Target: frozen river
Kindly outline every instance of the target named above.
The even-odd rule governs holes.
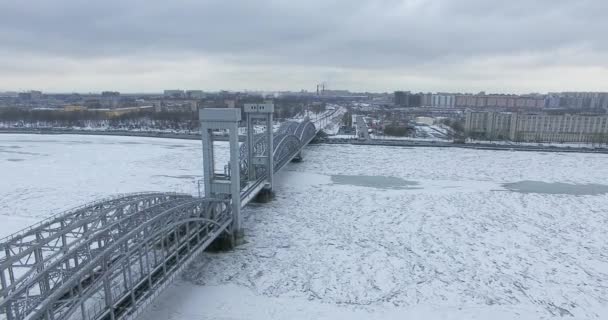
[[[450,148],[397,148],[372,146],[318,145],[306,148],[304,163],[289,164],[277,178],[276,199],[268,204],[247,206],[245,224],[246,243],[230,253],[206,254],[188,268],[181,280],[167,289],[141,319],[380,319],[426,318],[433,319],[548,319],[572,316],[577,319],[608,319],[608,155],[485,151]],[[0,135],[0,213],[4,218],[0,231],[4,236],[57,211],[113,194],[140,191],[173,191],[197,194],[196,181],[201,178],[201,150],[199,141],[120,137]]]

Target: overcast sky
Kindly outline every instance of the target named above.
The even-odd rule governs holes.
[[[155,92],[170,88],[214,90],[314,90],[317,83],[324,82],[332,89],[349,89],[353,91],[391,91],[399,89],[418,91],[491,92],[608,91],[608,1],[604,0],[230,0],[177,0],[167,1],[145,0],[0,0],[0,90],[21,90],[38,89],[55,92],[117,90],[124,92]]]

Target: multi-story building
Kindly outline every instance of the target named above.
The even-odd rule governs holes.
[[[189,99],[201,99],[205,98],[204,92],[201,90],[187,90],[186,93],[186,97]]]
[[[42,93],[41,91],[31,90],[32,91],[18,93],[18,97],[19,99],[28,100],[40,100],[42,97]]]
[[[547,97],[547,107],[554,108],[577,109],[603,109],[608,110],[608,93],[604,92],[564,92],[560,93],[549,93]]]
[[[399,107],[405,107],[409,106],[409,98],[410,92],[400,91],[395,91],[394,94],[394,104]]]
[[[419,107],[424,106],[425,99],[424,98],[425,94],[420,93],[414,94],[408,91],[394,91],[394,102],[395,106],[400,107]]]
[[[456,100],[456,96],[452,94],[442,93],[432,94],[432,100],[431,105],[432,107],[447,108],[453,108],[455,105]]]
[[[522,142],[573,142],[596,143],[608,143],[608,115],[584,115],[533,113],[489,112],[467,111],[466,116],[465,130],[468,136],[477,138],[493,140],[508,140]]]
[[[433,100],[434,94],[430,93],[425,93],[427,94],[422,94],[422,100],[421,105],[424,107],[432,107],[433,105]]]
[[[455,97],[455,106],[461,108],[510,108],[541,109],[545,107],[545,97],[540,95],[487,95],[483,94],[473,95],[467,94],[469,95],[460,95]]]
[[[510,139],[511,123],[513,113],[507,112],[484,112],[466,111],[465,130],[466,134],[471,137],[492,140],[505,140]]]
[[[171,98],[182,99],[186,97],[185,92],[182,90],[164,90],[164,92],[163,94],[165,98]]]
[[[99,101],[100,105],[105,108],[118,108],[120,105],[120,94],[119,92],[109,91],[106,91],[102,92],[101,97]]]

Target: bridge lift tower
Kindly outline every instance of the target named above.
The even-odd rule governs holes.
[[[274,165],[273,152],[274,148],[273,133],[273,120],[274,104],[267,103],[265,104],[244,104],[244,110],[246,114],[247,129],[248,161],[248,178],[250,182],[255,182],[258,178],[255,168],[261,165],[265,167],[267,182],[264,189],[271,191],[273,187],[274,175]],[[262,138],[267,141],[262,144],[266,146],[265,150],[257,150],[255,145],[256,143],[255,127],[256,121],[262,122],[266,127]]]
[[[245,204],[260,191],[271,192],[273,185],[274,166],[273,159],[273,130],[272,126],[274,108],[274,104],[246,104],[245,108],[247,128],[247,151],[246,160],[247,172],[246,177],[241,177],[241,166],[243,162],[241,158],[238,131],[239,123],[241,119],[241,110],[237,108],[212,108],[200,109],[199,114],[201,128],[203,151],[203,165],[205,197],[225,199],[230,197],[232,205],[233,224],[231,230],[236,239],[242,238],[243,234],[241,210],[242,199],[241,195],[244,187],[246,193]],[[214,132],[218,130],[224,130],[228,132],[230,155],[229,164],[218,171],[216,167],[214,149]],[[261,141],[264,148],[257,149],[255,145],[260,136],[255,134],[254,127],[255,123],[260,120],[264,122],[266,129],[262,136],[265,141]]]
[[[210,198],[218,198],[223,199],[231,197],[233,219],[231,231],[237,238],[242,232],[242,219],[240,213],[241,204],[240,192],[241,188],[240,183],[240,152],[238,136],[238,126],[241,119],[241,110],[233,108],[208,108],[199,110],[199,117],[201,128],[203,155],[203,163],[204,185],[205,197]],[[223,167],[223,171],[217,170],[216,166],[214,149],[215,131],[222,130],[227,131],[229,139],[230,157],[229,165]]]

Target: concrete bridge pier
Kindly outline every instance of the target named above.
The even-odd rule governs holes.
[[[237,237],[234,233],[229,232],[225,231],[219,236],[209,245],[205,251],[210,252],[224,252],[233,250],[236,246],[238,244]],[[241,233],[240,238],[241,242],[243,236]]]
[[[269,188],[263,188],[257,195],[254,200],[257,203],[267,203],[271,201],[274,197],[274,193],[273,189]]]
[[[303,160],[303,156],[301,151],[290,161],[295,162],[301,162]]]

